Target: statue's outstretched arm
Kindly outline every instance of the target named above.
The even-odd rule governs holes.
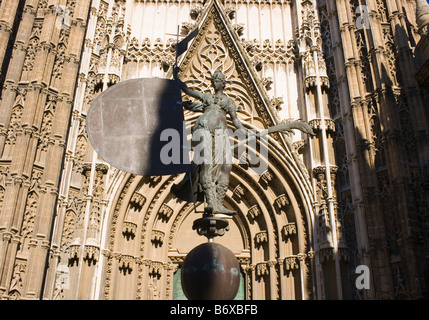
[[[203,100],[202,93],[189,89],[189,87],[184,82],[179,79],[178,73],[180,69],[178,68],[180,67],[175,67],[173,70],[173,78],[178,81],[179,84],[182,91],[186,94],[197,99],[202,100]]]

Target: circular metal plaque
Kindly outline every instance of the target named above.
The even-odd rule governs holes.
[[[167,79],[141,78],[121,82],[109,88],[94,100],[87,114],[87,127],[88,137],[92,145],[101,158],[116,168],[131,173],[144,176],[169,175],[187,172],[190,168],[188,151],[183,148],[186,142],[183,110],[181,104],[181,96],[180,89],[176,81]]]

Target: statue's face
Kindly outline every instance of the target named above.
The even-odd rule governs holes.
[[[212,84],[215,91],[217,91],[223,89],[224,89],[225,85],[224,81],[220,79],[216,79],[218,78],[212,80]]]

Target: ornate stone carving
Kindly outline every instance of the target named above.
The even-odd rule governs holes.
[[[331,247],[331,243],[330,241],[332,233],[332,227],[327,207],[325,203],[322,203],[322,204],[318,211],[317,220],[317,227],[318,225],[317,232],[318,240],[320,247],[324,248],[329,247]]]
[[[293,235],[297,233],[296,226],[297,225],[293,222],[291,223],[289,223],[282,227],[282,233],[285,238],[288,238]]]
[[[324,249],[319,249],[318,253],[319,257],[319,261],[322,262],[335,259],[334,258],[334,252],[333,248],[322,248]]]
[[[197,20],[197,19],[202,12],[203,11],[203,7],[201,5],[197,4],[195,5],[193,5],[190,10],[190,15],[193,20]]]
[[[262,262],[257,264],[256,265],[256,276],[259,277],[267,276],[269,273],[269,269],[267,263],[268,262]]]
[[[240,57],[241,53],[236,49],[237,47],[234,43],[223,22],[213,6],[208,13],[207,17],[201,26],[199,33],[192,43],[182,63],[184,67],[182,77],[188,79],[196,79],[187,83],[190,89],[205,92],[210,92],[210,87],[205,78],[208,74],[212,74],[215,70],[220,69],[224,73],[227,85],[225,91],[226,94],[233,99],[239,110],[246,114],[250,114],[256,111],[267,126],[273,126],[273,121],[267,110],[261,106],[265,105],[266,98],[261,99],[261,93],[256,89],[255,84],[249,74],[251,72]],[[193,56],[198,56],[200,59],[192,59]]]
[[[272,173],[268,170],[266,171],[262,174],[260,180],[261,178],[261,182],[267,186],[268,186],[271,181],[272,181],[273,177]]]
[[[250,165],[250,161],[251,159],[248,153],[247,152],[243,152],[240,157],[239,160],[240,165],[245,166],[245,167]]]
[[[288,198],[286,194],[281,194],[283,195],[278,196],[275,201],[276,206],[281,210],[281,209],[285,209],[290,203]]]
[[[264,40],[263,45],[261,45],[256,39],[251,41],[246,40],[242,40],[242,44],[248,53],[251,60],[256,69],[261,68],[263,64],[272,63],[281,63],[285,64],[294,63],[296,58],[296,45],[293,39],[289,40],[286,44],[279,40],[273,43],[269,40]]]
[[[255,242],[257,246],[259,246],[263,244],[268,242],[268,235],[266,230],[259,232],[255,235]]]
[[[302,17],[302,22],[299,31],[299,44],[300,56],[303,68],[304,77],[304,81],[307,88],[313,87],[318,85],[317,77],[319,77],[320,85],[329,88],[329,79],[326,72],[326,64],[323,58],[322,49],[321,45],[322,41],[320,27],[320,23],[314,10],[313,4],[309,1],[304,1],[302,4],[302,9],[301,13]]]
[[[273,80],[272,77],[266,77],[262,79],[261,83],[264,88],[268,91],[271,90],[271,85],[273,84]]]
[[[319,199],[325,201],[328,196],[328,188],[326,180],[325,171],[326,170],[325,166],[318,166],[313,169],[313,173],[314,175],[317,180],[316,184],[318,193]]]
[[[244,24],[240,23],[238,24],[234,24],[232,27],[234,31],[239,35],[237,36],[242,36],[243,34],[244,28]]]
[[[229,18],[229,19],[233,20],[235,16],[236,12],[236,10],[234,6],[227,6],[224,11],[225,13]]]
[[[120,254],[118,258],[119,262],[119,269],[124,275],[129,274],[133,271],[134,265],[134,260],[135,260],[133,256],[129,255]]]
[[[12,109],[12,113],[10,122],[6,135],[6,145],[14,145],[16,141],[17,137],[17,136],[21,131],[22,130],[21,126],[21,122],[23,110],[23,105],[19,104],[16,104],[14,108]],[[21,103],[24,103],[23,99]]]
[[[126,59],[127,63],[132,62],[139,62],[150,61],[154,65],[158,67],[158,75],[160,76],[167,72],[169,68],[173,66],[175,60],[174,55],[176,42],[171,39],[166,40],[165,44],[159,37],[152,45],[152,43],[149,38],[146,38],[139,43],[138,38],[133,38],[131,41],[127,51]],[[186,33],[193,29],[193,25],[188,24],[181,27],[186,30]]]
[[[151,242],[156,246],[162,246],[163,242],[164,242],[165,234],[164,232],[157,230],[153,230],[152,233],[151,238]]]
[[[150,183],[152,186],[156,186],[157,184],[161,182],[162,178],[162,176],[151,176],[150,179]]]
[[[282,107],[281,107],[284,103],[284,101],[283,97],[275,97],[271,99],[270,100],[271,105],[273,109],[276,112],[277,116],[282,109]]]
[[[93,244],[86,244],[84,247],[84,256],[83,260],[87,262],[89,266],[96,263],[100,254],[100,250],[98,246]]]
[[[122,234],[128,239],[126,240],[134,239],[134,238],[136,234],[137,226],[138,225],[132,222],[124,221],[123,224]]]
[[[53,300],[63,300],[66,298],[65,295],[65,290],[71,289],[70,288],[69,270],[68,266],[60,265],[57,269],[55,281],[55,286],[53,294]]]
[[[182,31],[183,29],[182,33],[183,35],[187,35],[188,34],[198,26],[194,23],[184,22],[186,23],[182,23]]]
[[[12,279],[10,283],[10,286],[9,291],[12,292],[16,291],[19,295],[20,297],[21,295],[21,291],[23,287],[23,282],[26,271],[26,267],[27,267],[25,262],[17,260],[13,271]]]
[[[137,192],[135,192],[132,196],[131,200],[130,201],[130,206],[135,209],[139,211],[142,209],[146,201],[146,198],[141,194]]]
[[[254,220],[255,219],[259,216],[261,212],[259,206],[257,205],[255,205],[250,208],[249,207],[248,213],[250,217],[250,218]]]
[[[284,259],[285,268],[288,272],[289,271],[300,268],[299,267],[299,265],[297,261],[297,256],[289,256]]]
[[[162,273],[162,272],[164,269],[164,265],[162,262],[154,261],[148,261],[149,270],[149,274],[155,277],[161,277]]]
[[[325,119],[325,127],[328,132],[330,132],[334,133],[336,128],[334,120],[330,119]]]
[[[243,188],[240,184],[236,186],[233,191],[233,196],[239,200],[240,200],[245,193]]]
[[[171,217],[173,213],[173,209],[167,205],[165,204],[163,204],[160,209],[158,213],[158,214],[161,219],[166,220],[168,221]]]
[[[77,262],[79,259],[80,251],[81,247],[80,240],[78,237],[69,247],[69,257],[68,255],[69,261],[69,265],[73,266],[75,261]]]
[[[313,119],[308,122],[310,126],[311,126],[314,131],[318,131],[321,130],[321,119]]]

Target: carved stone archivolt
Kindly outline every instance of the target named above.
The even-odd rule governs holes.
[[[171,177],[154,186],[150,177],[138,178],[134,176],[128,176],[122,190],[117,198],[118,204],[111,208],[118,208],[112,212],[113,216],[111,221],[123,225],[120,236],[115,230],[111,228],[111,248],[115,250],[106,257],[106,277],[104,285],[105,299],[116,294],[111,288],[116,287],[121,287],[120,281],[126,281],[126,277],[131,277],[136,280],[137,298],[142,299],[161,299],[172,296],[172,278],[174,273],[180,266],[186,253],[177,249],[182,234],[189,238],[189,231],[182,233],[182,227],[188,220],[193,221],[197,216],[193,213],[194,205],[178,202],[170,196],[169,187],[178,177]],[[273,256],[271,260],[266,260],[253,251],[255,261],[251,265],[249,252],[256,250],[263,252],[272,246],[277,247],[285,244],[276,239],[282,237],[280,232],[287,233],[291,241],[300,243],[308,243],[302,240],[303,235],[298,226],[302,218],[297,219],[296,223],[289,222],[282,226],[273,226],[277,223],[275,216],[286,221],[286,216],[283,211],[279,214],[273,206],[279,206],[284,210],[290,207],[296,207],[295,196],[284,192],[274,197],[258,184],[259,176],[243,178],[244,171],[235,169],[232,174],[232,180],[238,183],[242,190],[251,190],[242,201],[236,202],[231,185],[231,199],[227,196],[226,201],[239,210],[237,221],[229,223],[234,227],[228,233],[242,231],[235,234],[240,237],[235,241],[246,243],[238,257],[247,283],[252,287],[255,281],[271,282],[270,274],[276,274],[281,266],[288,266],[289,270],[294,270],[298,267],[293,264],[290,257],[280,259]],[[123,199],[131,200],[135,194],[144,194],[146,199],[143,210],[126,213],[130,208]],[[133,251],[131,242],[124,242],[123,230],[136,230],[135,239],[140,239],[140,249]],[[266,294],[263,289],[255,287],[248,292],[248,297],[261,297]],[[121,223],[119,219],[130,219],[134,215],[140,216],[135,225],[125,221]],[[273,177],[269,184],[276,183],[280,187],[288,184],[276,181]],[[289,252],[297,262],[299,252]],[[265,199],[260,204],[248,205],[258,199]],[[124,278],[114,278],[115,273],[120,273]],[[280,287],[280,282],[276,280],[272,285]],[[277,235],[271,237],[273,230]],[[302,214],[299,208],[296,214]],[[264,225],[268,227],[272,231],[268,231]],[[241,194],[237,189],[235,193]],[[253,215],[254,219],[248,220]],[[192,249],[192,245],[187,248]]]

